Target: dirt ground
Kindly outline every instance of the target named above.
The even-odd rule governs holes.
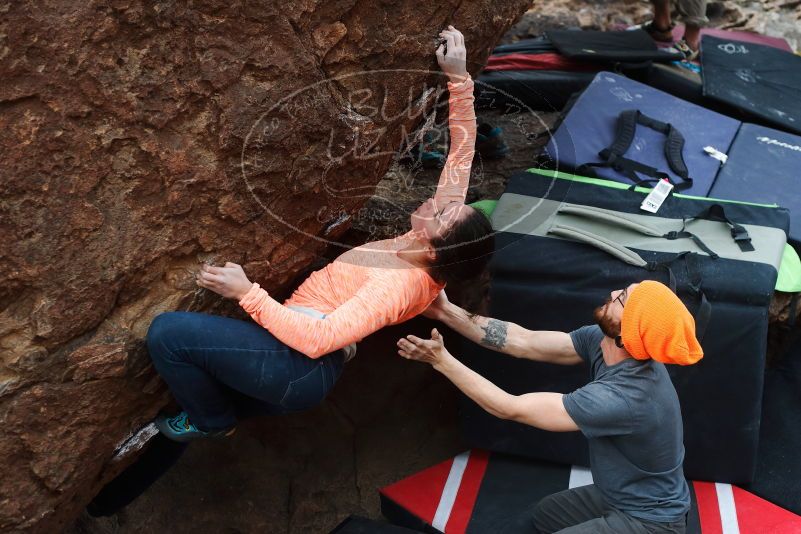
[[[325,533],[351,513],[380,518],[378,488],[462,451],[457,422],[458,399],[454,388],[428,367],[404,361],[395,356],[394,343],[400,335],[429,332],[432,324],[424,319],[416,319],[400,326],[389,328],[365,340],[327,402],[307,413],[288,417],[252,420],[241,425],[232,440],[194,443],[173,469],[131,505],[112,517],[96,519],[84,514],[67,533],[72,534],[218,532]],[[433,192],[440,171],[399,162],[385,175],[374,196],[355,218],[348,240],[358,242],[383,238],[406,229],[409,213]],[[468,201],[499,197],[511,173],[531,167],[546,141],[557,114],[527,114],[503,115],[497,112],[480,112],[479,119],[502,128],[504,138],[511,150],[505,159],[495,160],[476,159]],[[506,43],[540,34],[543,29],[557,27],[606,28],[646,21],[650,12],[648,1],[604,1],[551,0],[537,3],[503,39]],[[708,12],[715,26],[758,31],[785,38],[796,49],[801,41],[801,3],[794,1],[754,2],[730,1],[710,2]]]

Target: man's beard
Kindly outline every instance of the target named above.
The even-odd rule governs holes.
[[[593,313],[595,321],[606,336],[613,339],[621,335],[621,327],[620,322],[607,315],[606,311],[608,307],[612,302],[611,298],[607,298],[605,304],[596,308]]]

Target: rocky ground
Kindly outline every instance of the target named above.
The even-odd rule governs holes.
[[[230,532],[311,533],[326,532],[351,513],[380,517],[377,488],[462,451],[456,417],[458,400],[453,388],[426,366],[406,363],[395,356],[394,343],[399,335],[428,332],[432,324],[422,318],[374,335],[361,345],[359,356],[351,363],[329,399],[314,411],[290,417],[252,420],[242,425],[232,440],[194,444],[168,474],[126,509],[109,518],[96,519],[84,514],[68,532],[72,534],[183,532]],[[377,188],[376,194],[356,217],[348,238],[353,243],[395,235],[406,228],[409,213],[434,190],[439,171],[401,163],[394,165]],[[530,167],[547,139],[556,114],[503,115],[483,111],[479,118],[502,128],[511,153],[503,160],[477,160],[468,200],[499,197],[511,172]],[[538,3],[502,40],[510,42],[536,35],[544,29],[554,27],[606,28],[641,22],[649,17],[648,1],[604,1],[550,0]],[[709,3],[709,14],[715,26],[757,31],[783,37],[797,50],[801,41],[801,12],[798,1],[753,2],[729,0]]]
[[[650,19],[652,11],[649,2],[645,0],[602,0],[595,2],[584,2],[580,0],[552,0],[536,3],[524,18],[505,35],[502,42],[510,42],[539,35],[544,29],[557,28],[610,29],[642,23]],[[786,39],[795,51],[801,46],[801,3],[797,0],[712,0],[707,2],[707,12],[711,26],[727,29],[756,32]]]

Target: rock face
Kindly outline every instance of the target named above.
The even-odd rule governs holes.
[[[434,44],[438,29],[452,23],[465,31],[472,65],[480,65],[501,35],[530,4],[522,0],[418,3],[357,0],[326,2],[146,2],[134,0],[75,2],[59,0],[38,6],[22,2],[0,2],[0,162],[0,350],[0,531],[55,532],[77,514],[100,485],[131,460],[118,447],[167,402],[168,395],[152,370],[142,340],[154,315],[169,310],[233,311],[230,305],[194,286],[192,272],[201,261],[242,263],[251,278],[278,292],[349,226],[350,216],[366,201],[390,164],[395,150],[434,102],[444,80],[435,73]]]

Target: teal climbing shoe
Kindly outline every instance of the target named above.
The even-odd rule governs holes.
[[[231,435],[235,432],[235,427],[214,431],[203,431],[196,427],[190,420],[187,412],[182,412],[174,416],[170,417],[163,415],[157,417],[154,422],[159,431],[166,437],[171,440],[178,442],[188,442],[196,439],[226,437]]]
[[[492,126],[483,122],[478,125],[475,148],[477,154],[486,159],[500,159],[507,155],[509,148],[503,140],[501,128]]]

